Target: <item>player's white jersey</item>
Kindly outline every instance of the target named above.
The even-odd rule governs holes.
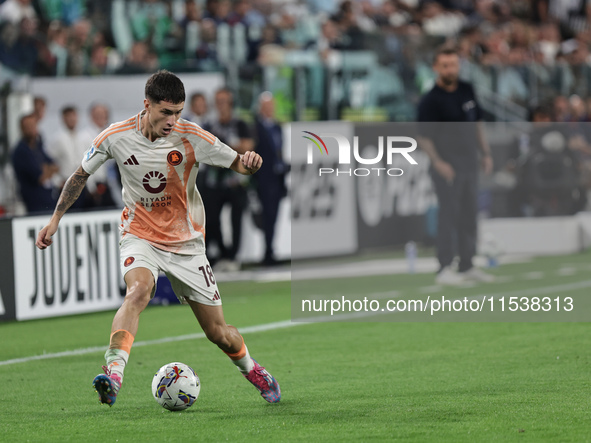
[[[210,165],[229,168],[238,155],[234,150],[194,123],[180,118],[168,136],[159,138],[152,142],[141,133],[140,123],[143,112],[125,121],[113,124],[96,137],[83,159],[82,168],[91,175],[108,159],[114,158],[119,168],[122,180],[124,209],[120,229],[123,236],[132,235],[146,240],[159,249],[182,254],[199,254],[205,251],[205,213],[202,201],[196,187],[196,178],[200,161]]]

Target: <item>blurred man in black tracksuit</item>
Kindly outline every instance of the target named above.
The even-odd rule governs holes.
[[[486,174],[492,172],[493,164],[489,146],[484,137],[482,125],[482,113],[471,85],[459,80],[459,56],[454,49],[441,49],[435,56],[433,68],[438,74],[435,86],[423,96],[418,108],[419,136],[420,147],[428,154],[431,164],[430,172],[439,203],[437,243],[437,256],[440,266],[436,279],[438,284],[458,285],[468,280],[484,282],[492,281],[494,277],[474,267],[472,261],[476,252],[477,230],[477,207],[479,163]],[[451,267],[456,252],[460,260],[457,274]]]

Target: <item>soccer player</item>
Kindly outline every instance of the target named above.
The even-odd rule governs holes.
[[[272,403],[280,401],[280,386],[271,374],[250,357],[249,352],[239,331],[225,322],[218,288],[206,256],[204,243],[205,213],[201,198],[195,184],[199,163],[228,168],[245,175],[252,175],[262,166],[262,158],[253,151],[241,155],[195,124],[180,118],[185,99],[184,85],[177,76],[167,71],[159,71],[151,76],[146,83],[144,109],[130,119],[112,125],[97,136],[83,158],[81,166],[70,176],[63,189],[50,222],[38,234],[36,244],[41,250],[49,247],[63,215],[79,196],[89,176],[110,158],[115,159],[121,172],[125,207],[121,216],[120,265],[127,287],[126,298],[113,319],[109,348],[105,355],[104,373],[96,376],[93,383],[101,402],[112,406],[115,402],[123,380],[124,371],[138,327],[140,314],[154,295],[159,271],[166,273],[180,302],[189,304],[208,339],[224,351],[241,372],[259,391],[265,400]]]

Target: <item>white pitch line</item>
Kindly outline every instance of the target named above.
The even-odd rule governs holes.
[[[561,276],[571,276],[577,273],[577,269],[572,267],[564,267],[557,270],[556,273]]]
[[[0,361],[0,366],[21,363],[26,363],[32,361],[42,360],[82,355],[106,351],[106,346],[96,346],[81,349],[51,353]],[[171,337],[167,337],[151,340],[138,341],[133,344],[133,348],[165,343],[199,339],[205,338],[204,332]],[[289,320],[240,328],[240,333],[250,333],[268,331],[300,325],[305,323],[295,323]]]
[[[534,272],[530,272],[526,273],[523,275],[524,279],[529,280],[536,280],[541,279],[545,276],[544,275],[542,272],[538,271],[532,271]]]

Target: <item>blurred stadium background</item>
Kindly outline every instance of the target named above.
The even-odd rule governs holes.
[[[64,218],[56,246],[46,255],[34,249],[34,238],[49,216],[26,214],[10,157],[21,136],[20,118],[35,111],[35,97],[46,103],[38,129],[47,147],[63,129],[62,108],[76,106],[81,130],[91,127],[90,106],[99,103],[108,105],[111,123],[139,112],[146,78],[157,69],[170,69],[182,78],[188,95],[203,92],[210,106],[204,120],[215,118],[214,92],[224,86],[234,93],[234,114],[253,127],[261,93],[271,91],[283,133],[283,160],[292,167],[286,177],[287,197],[281,201],[274,243],[278,267],[259,266],[264,257],[264,236],[259,227],[260,203],[250,191],[238,259],[242,271],[215,270],[231,320],[240,327],[288,320],[291,264],[302,279],[316,279],[328,268],[330,278],[379,276],[380,284],[420,298],[432,290],[436,265],[432,250],[438,208],[423,156],[407,180],[374,182],[370,190],[357,185],[339,211],[333,211],[336,198],[328,181],[312,176],[301,158],[292,155],[292,134],[304,127],[315,132],[336,127],[344,133],[368,138],[378,136],[387,122],[414,122],[418,100],[433,85],[432,56],[442,44],[457,46],[461,59],[461,77],[472,83],[485,114],[487,136],[493,151],[495,171],[480,181],[480,265],[489,267],[500,279],[489,291],[511,294],[542,287],[587,294],[591,235],[591,7],[586,0],[129,0],[0,0],[0,320],[6,336],[20,338],[3,342],[0,370],[8,376],[17,364],[28,381],[37,377],[36,369],[59,372],[62,358],[79,370],[75,383],[90,383],[101,354],[90,347],[82,359],[58,353],[104,344],[111,313],[92,312],[116,309],[125,291],[118,271],[117,228],[120,211],[117,201],[76,212]],[[358,325],[308,325],[267,335],[253,329],[253,342],[269,356],[295,399],[318,414],[315,420],[288,421],[307,411],[288,404],[273,420],[267,438],[330,439],[336,435],[383,438],[481,440],[517,438],[512,434],[537,430],[531,441],[589,439],[583,416],[588,396],[569,397],[588,376],[588,338],[586,325],[423,325],[411,325],[412,335],[401,324]],[[131,395],[118,406],[139,421],[134,401],[153,408],[143,397],[151,371],[187,352],[182,344],[156,345],[129,366],[139,376],[126,387]],[[203,429],[205,437],[257,438],[269,415],[253,411],[253,428],[247,418],[230,428],[224,418],[224,385],[204,391],[209,424]],[[13,390],[8,400],[39,419],[41,429],[63,412],[45,400],[52,392],[40,382],[18,382],[18,387],[36,392],[44,399],[35,406]],[[532,123],[541,113],[560,125],[570,137],[558,153],[531,144]],[[147,341],[188,332],[165,327],[172,322],[192,328],[190,314],[153,306],[149,317],[165,326],[141,331],[138,339]],[[89,429],[100,432],[91,407],[82,406],[79,427],[53,426],[45,438],[88,436]],[[339,380],[318,382],[311,392],[299,360],[340,376]],[[347,338],[371,364],[345,359],[352,347],[322,345],[318,336]],[[401,402],[380,407],[373,419],[357,414],[357,407],[373,408],[375,398],[388,394]],[[212,366],[196,368],[208,384],[227,369],[212,356]],[[114,426],[122,436],[150,440],[150,433],[123,422]],[[417,275],[410,275],[404,247],[413,241],[418,245]],[[317,226],[336,224],[348,239],[313,236]],[[498,398],[490,403],[476,379],[486,373]],[[430,375],[441,370],[447,381],[467,373],[467,388],[458,381],[445,388]],[[19,415],[7,414],[8,437],[20,439]],[[384,366],[400,367],[396,375],[405,385],[383,383]],[[162,277],[156,303],[175,302]],[[84,405],[91,397],[74,386],[66,394]],[[375,336],[404,336],[404,343],[375,344]],[[232,397],[232,415],[249,406],[246,400]],[[23,323],[12,322],[74,314],[85,315]],[[533,368],[539,368],[545,386],[534,385]],[[311,235],[292,243],[292,228]],[[230,230],[230,214],[222,212],[223,232]],[[313,407],[305,400],[321,392],[322,401]],[[162,427],[173,435],[176,424],[166,418]],[[289,348],[295,357],[286,361],[277,349]],[[386,424],[394,414],[401,423],[397,431]],[[358,377],[362,370],[374,373],[367,383]],[[48,352],[48,362],[26,364]],[[480,346],[492,337],[499,339],[490,349]],[[531,353],[519,364],[521,345]],[[425,409],[417,423],[415,412],[419,402]],[[293,434],[281,434],[285,422],[292,425]],[[352,384],[355,394],[342,385],[345,378]],[[516,362],[510,371],[498,361]],[[72,337],[72,327],[82,328],[79,337]],[[532,179],[531,164],[541,165]],[[472,288],[462,288],[461,295],[471,295]],[[532,256],[554,256],[537,262]],[[459,391],[464,405],[454,403]],[[443,395],[436,400],[429,389]],[[263,301],[265,309],[252,308]]]
[[[283,159],[293,167],[287,176],[288,196],[281,202],[274,241],[277,260],[315,256],[308,245],[290,244],[291,223],[310,222],[334,203],[322,181],[307,174],[304,164],[291,156],[292,123],[322,129],[324,121],[342,121],[341,130],[371,138],[379,129],[378,123],[414,121],[419,97],[433,86],[432,56],[442,44],[455,45],[461,56],[461,77],[473,83],[487,120],[487,134],[495,159],[495,174],[481,179],[480,208],[485,233],[481,237],[505,252],[528,253],[575,252],[588,246],[588,224],[585,214],[541,226],[527,246],[494,235],[514,229],[506,217],[519,217],[518,226],[530,226],[530,216],[573,216],[590,208],[591,173],[591,100],[588,95],[591,81],[591,9],[585,1],[549,0],[512,1],[494,0],[389,0],[342,1],[332,0],[182,1],[5,0],[0,3],[0,217],[26,216],[10,156],[21,136],[20,119],[25,114],[42,112],[38,129],[47,150],[64,131],[62,109],[74,105],[78,114],[77,130],[91,132],[90,106],[106,104],[109,122],[119,121],[138,112],[145,77],[161,67],[179,73],[186,84],[188,114],[191,94],[204,93],[209,111],[200,120],[215,119],[214,91],[225,86],[234,93],[234,114],[253,128],[261,92],[270,90],[275,100],[275,117],[283,126]],[[427,172],[428,160],[422,156],[421,168],[411,171],[414,176],[393,184],[377,183],[380,202],[371,221],[366,218],[365,198],[350,197],[347,212],[359,220],[350,223],[348,236],[355,238],[347,248],[322,244],[324,256],[362,252],[375,247],[398,248],[413,240],[430,247],[435,229],[437,205]],[[530,148],[528,121],[536,119],[536,112],[561,123],[572,136],[564,152],[538,160],[538,174],[527,173],[537,149]],[[260,204],[251,191],[238,258],[244,264],[261,262],[264,252],[264,235],[255,227]],[[557,226],[570,240],[556,239],[557,248],[531,247],[537,235]],[[119,206],[116,186],[112,198],[86,205],[85,210]],[[221,217],[225,231],[230,231],[227,210]],[[34,98],[44,103],[40,112]],[[336,213],[324,221],[335,222]]]

